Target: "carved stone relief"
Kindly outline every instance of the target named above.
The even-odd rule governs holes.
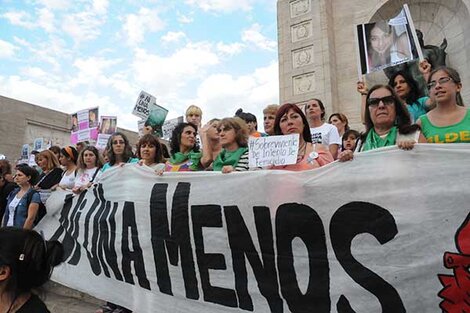
[[[314,72],[309,72],[311,73],[308,73],[296,76],[293,77],[293,91],[294,95],[305,94],[303,93],[313,92],[315,89],[315,76]]]
[[[290,2],[290,12],[291,18],[294,18],[307,13],[311,11],[311,0],[296,0]]]
[[[291,31],[292,41],[293,43],[307,39],[311,37],[313,32],[312,22],[313,21],[310,20],[297,24],[291,26]]]
[[[307,47],[292,51],[293,63],[293,68],[299,68],[313,63],[313,55],[314,51],[313,50],[313,46],[308,46],[310,47]]]

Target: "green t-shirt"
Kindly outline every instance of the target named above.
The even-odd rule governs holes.
[[[470,143],[470,110],[467,109],[467,111],[463,119],[458,123],[452,125],[439,127],[432,124],[429,119],[427,115],[420,116],[421,126],[422,132],[428,143]]]

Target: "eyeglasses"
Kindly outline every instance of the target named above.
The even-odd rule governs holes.
[[[218,128],[217,131],[218,133],[223,132],[227,132],[231,130],[233,128],[229,127],[221,127],[223,128]]]
[[[369,98],[367,101],[369,107],[371,107],[376,108],[379,104],[381,102],[386,106],[390,106],[394,104],[395,103],[395,99],[394,96],[390,95],[391,96],[388,96],[380,98]]]
[[[125,141],[123,140],[115,140],[111,143],[115,145],[121,144],[125,144]]]
[[[427,85],[428,90],[430,90],[436,87],[436,86],[438,82],[440,86],[441,85],[447,83],[454,80],[450,77],[442,77],[436,81],[432,81],[429,83]]]

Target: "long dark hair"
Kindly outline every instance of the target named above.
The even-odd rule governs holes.
[[[186,122],[182,122],[184,123],[180,123],[173,129],[171,138],[170,143],[170,150],[172,155],[180,151],[181,135],[185,127],[189,126],[193,127],[197,135],[197,126],[192,123]],[[192,150],[195,152],[199,152],[199,146],[196,139],[195,145]]]
[[[62,262],[63,254],[64,253],[62,244],[57,241],[47,241],[42,238],[40,234],[32,230],[28,230],[11,227],[0,228],[0,265],[7,266],[10,268],[10,276],[7,281],[6,290],[10,293],[17,295],[24,292],[29,292],[31,289],[39,287],[48,281],[53,268]]]
[[[145,134],[147,135],[142,136],[139,141],[137,145],[137,149],[136,154],[139,159],[142,159],[140,150],[143,144],[150,144],[155,146],[156,150],[154,161],[156,163],[164,163],[164,161],[162,149],[162,145],[157,137],[151,134]]]
[[[421,95],[421,91],[419,90],[417,82],[415,81],[411,75],[404,71],[398,71],[392,75],[388,83],[391,87],[395,88],[396,84],[395,85],[395,80],[397,76],[402,76],[409,87],[410,91],[404,100],[406,103],[410,105],[415,102],[419,99]]]
[[[302,132],[302,136],[305,142],[312,142],[312,138],[307,118],[300,108],[295,104],[289,103],[285,103],[277,110],[274,126],[274,131],[276,135],[283,135],[283,134],[280,127],[280,121],[283,115],[288,114],[289,110],[293,110],[301,116],[304,126],[304,128]]]
[[[420,128],[417,124],[411,125],[411,119],[408,110],[404,104],[400,101],[399,97],[394,90],[390,85],[385,85],[379,84],[373,86],[369,91],[366,98],[366,102],[367,104],[369,99],[372,92],[382,88],[386,89],[390,92],[394,99],[394,103],[396,115],[396,119],[394,125],[397,126],[398,130],[400,134],[408,134],[420,129]],[[364,141],[368,134],[370,130],[374,128],[374,126],[368,109],[369,105],[366,104],[365,117],[364,115],[366,131],[362,135],[361,140]]]
[[[109,163],[112,167],[116,162],[116,157],[113,150],[112,144],[116,136],[121,136],[125,142],[125,146],[124,151],[122,156],[122,160],[123,162],[127,162],[128,160],[134,156],[131,145],[129,143],[127,136],[120,132],[116,132],[112,134],[107,143],[106,149]]]
[[[431,71],[427,83],[431,82],[432,77],[435,73],[439,71],[443,71],[449,75],[449,76],[455,84],[461,84],[461,79],[459,74],[458,71],[453,68],[444,66],[441,66]],[[457,92],[456,97],[456,104],[460,106],[465,106],[463,102],[463,99],[460,92]]]

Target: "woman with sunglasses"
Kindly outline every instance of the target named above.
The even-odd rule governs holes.
[[[296,164],[280,166],[273,166],[269,168],[271,169],[298,171],[307,170],[317,168],[334,161],[333,157],[326,146],[316,143],[312,143],[312,138],[308,122],[306,117],[298,106],[287,102],[286,104],[282,105],[277,112],[274,127],[275,135],[299,134],[299,145],[297,155],[297,160]]]
[[[416,125],[411,125],[411,121],[409,113],[405,106],[400,100],[398,96],[392,87],[388,85],[375,85],[370,90],[367,95],[366,101],[367,105],[365,112],[365,122],[366,130],[361,137],[360,142],[357,144],[356,151],[365,151],[372,150],[383,147],[396,145],[405,150],[412,149],[416,140],[416,133],[420,127]],[[346,150],[340,153],[339,158],[342,161],[352,160],[354,151]]]
[[[247,123],[239,117],[234,117],[232,118],[225,118],[220,121],[218,125],[218,131],[220,143],[222,147],[222,151],[218,154],[213,163],[213,171],[220,171],[223,173],[229,173],[235,171],[249,171],[248,152],[248,145],[249,129]]]
[[[425,114],[433,108],[433,103],[429,97],[425,95],[425,92],[418,87],[418,83],[408,72],[402,71],[398,71],[391,76],[388,83],[395,91],[402,102],[405,103],[413,123],[417,121],[419,117]],[[368,92],[367,87],[364,82],[357,82],[357,91],[362,95],[361,118],[364,123],[364,116],[366,105],[365,96],[366,98]],[[424,60],[419,63],[419,70],[425,81],[427,81],[431,68],[431,66],[427,60]]]
[[[463,106],[460,93],[462,86],[459,74],[456,70],[448,67],[441,67],[432,71],[429,77],[428,83],[428,87],[431,97],[436,104],[436,108],[419,118],[417,124],[421,126],[422,132],[418,142],[439,143],[470,143],[470,116],[469,109]]]

